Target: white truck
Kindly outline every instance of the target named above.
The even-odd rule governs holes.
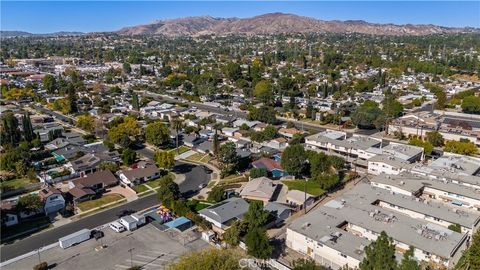
[[[66,236],[59,239],[59,245],[64,249],[65,249],[74,245],[90,239],[91,235],[91,230],[87,229],[83,229],[79,231]]]
[[[137,220],[133,218],[133,217],[129,215],[130,216],[126,216],[122,217],[119,221],[121,225],[122,224],[127,230],[132,231],[136,229],[137,229]]]

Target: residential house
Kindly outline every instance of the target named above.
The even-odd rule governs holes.
[[[251,128],[260,123],[262,122],[256,121],[249,121],[242,119],[237,119],[237,120],[233,122],[233,126],[238,128],[240,127],[244,124]]]
[[[132,186],[140,184],[147,181],[155,179],[160,177],[160,171],[153,161],[141,161],[135,164],[130,168],[125,170],[121,170],[117,173],[121,181],[127,185]]]
[[[275,224],[280,224],[290,217],[292,213],[292,209],[288,206],[277,202],[268,202],[263,209],[271,213],[275,218]]]
[[[281,167],[280,163],[272,159],[263,157],[251,163],[254,168],[262,168],[267,170],[273,177],[277,178],[282,177],[288,175],[288,173]]]
[[[248,202],[241,198],[232,198],[223,201],[216,204],[203,209],[199,211],[199,215],[204,218],[208,221],[211,222],[215,231],[222,233],[236,220],[242,220],[244,215],[247,213],[249,206]]]
[[[278,132],[281,135],[290,139],[292,139],[295,134],[301,134],[305,133],[295,128],[280,128]]]
[[[46,215],[54,214],[64,209],[65,205],[65,200],[63,196],[61,191],[55,188],[52,187],[48,187],[41,190],[40,189],[39,195],[44,204],[44,211]]]
[[[203,142],[199,144],[194,148],[199,152],[205,154],[209,153],[213,153],[213,143],[210,141],[203,141]]]
[[[312,195],[298,190],[289,190],[286,195],[286,203],[291,206],[299,210],[303,209],[305,206],[308,207],[314,202],[315,198],[316,197]]]
[[[281,137],[280,138],[276,138],[271,140],[264,144],[267,146],[276,149],[281,150],[285,149],[288,145],[288,141],[285,138]]]
[[[274,181],[266,177],[260,177],[258,178],[252,179],[243,186],[240,195],[242,198],[250,200],[262,201],[266,205],[270,201],[271,201],[278,186]]]
[[[69,182],[69,186],[70,190],[67,192],[71,195],[74,202],[79,202],[91,199],[92,198],[103,193],[106,188],[114,186],[118,184],[118,180],[113,173],[108,170],[103,171],[98,171],[94,173],[73,180]]]
[[[183,138],[183,144],[191,148],[195,147],[204,141],[206,140],[194,134],[189,134]]]

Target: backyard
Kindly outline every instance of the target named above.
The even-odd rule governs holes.
[[[317,196],[324,194],[325,192],[320,186],[319,184],[314,181],[306,181],[306,191],[307,193],[312,195]],[[286,180],[281,182],[287,186],[289,190],[295,190],[304,191],[305,187],[305,180],[298,179],[300,180]]]
[[[24,187],[30,184],[38,183],[38,180],[33,180],[26,178],[17,178],[15,179],[3,181],[0,184],[0,188],[2,192],[9,191],[7,190],[12,190]]]
[[[109,194],[105,195],[100,198],[92,200],[79,203],[76,206],[82,211],[88,211],[88,210],[103,206],[103,205],[121,200],[125,200],[125,199],[122,195],[118,194]]]

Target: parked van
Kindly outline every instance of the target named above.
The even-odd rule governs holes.
[[[109,225],[111,229],[118,233],[122,232],[126,230],[124,226],[117,221],[115,221],[109,224]]]

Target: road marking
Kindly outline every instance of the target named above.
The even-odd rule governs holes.
[[[155,260],[160,258],[161,256],[160,254],[159,257],[154,257],[143,255],[135,255],[135,256],[143,258]]]
[[[152,263],[141,261],[135,260],[131,260],[132,263],[140,264],[142,266],[155,266],[159,267],[157,266],[163,266],[161,265]],[[131,262],[130,261],[129,258],[127,261]]]
[[[127,269],[131,267],[129,266],[116,264],[115,267],[118,268],[122,268]]]

